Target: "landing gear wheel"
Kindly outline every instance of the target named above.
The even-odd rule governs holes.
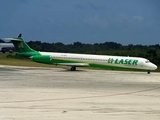
[[[75,65],[74,67],[73,65],[70,69],[70,71],[75,71],[76,69]]]
[[[147,73],[150,74],[150,70],[149,69]]]

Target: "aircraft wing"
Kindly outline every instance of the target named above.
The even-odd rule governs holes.
[[[86,67],[90,65],[86,63],[57,63],[57,65],[69,66],[82,67]]]

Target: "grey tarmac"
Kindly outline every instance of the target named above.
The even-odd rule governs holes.
[[[29,67],[5,66],[1,65],[0,68],[0,120],[99,120],[108,120],[106,119],[115,120],[160,120],[160,73],[153,72],[152,71],[150,75],[145,72],[120,71],[98,70],[92,70],[82,69],[82,68],[77,71],[69,71],[64,69],[56,68],[43,68]]]

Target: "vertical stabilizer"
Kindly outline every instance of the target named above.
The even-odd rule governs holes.
[[[21,34],[19,34],[17,38],[15,38],[11,39],[12,42],[19,53],[24,52],[36,52],[36,51],[32,49],[26,44],[21,36],[23,35]]]
[[[36,51],[30,48],[25,42],[22,37],[22,34],[19,34],[17,38],[2,38],[5,40],[11,40],[11,41],[14,45],[16,49],[19,53],[19,55],[28,56],[39,55],[39,52]]]

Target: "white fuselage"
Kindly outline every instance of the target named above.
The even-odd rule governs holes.
[[[93,63],[105,65],[119,67],[132,68],[148,70],[153,70],[157,69],[157,66],[156,65],[152,63],[148,60],[144,58],[137,57],[133,57],[117,56],[101,55],[97,55],[83,54],[79,54],[65,53],[49,52],[40,52],[41,55],[47,55],[51,56],[51,58],[59,59],[68,60],[76,61],[86,63],[84,62],[89,63]]]
[[[14,47],[13,43],[0,43],[0,46],[1,48],[6,47]]]

